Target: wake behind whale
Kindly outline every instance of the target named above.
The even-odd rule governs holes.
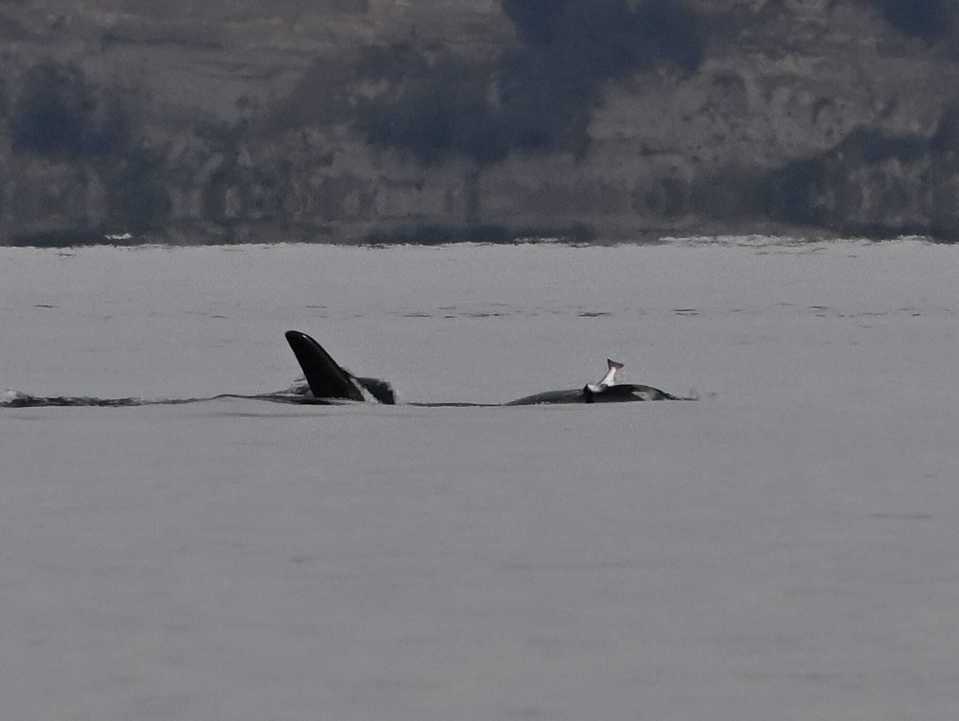
[[[0,395],[0,407],[18,408],[39,407],[122,407],[189,404],[228,399],[256,400],[292,404],[333,405],[348,403],[375,403],[394,405],[398,400],[390,382],[376,378],[355,376],[338,364],[316,340],[301,331],[291,330],[286,332],[285,337],[303,372],[305,383],[296,383],[286,390],[259,394],[220,394],[202,397],[174,398],[147,398],[127,397],[103,398],[92,396],[40,396],[9,390]],[[627,402],[665,400],[696,400],[673,395],[651,386],[618,382],[617,375],[625,366],[608,358],[606,375],[599,381],[576,388],[544,391],[503,403],[445,402],[418,403],[414,402],[407,405],[423,407],[492,407],[526,405]]]
[[[314,398],[305,392],[292,390],[258,394],[240,394],[226,393],[209,396],[187,397],[163,397],[155,398],[133,397],[60,396],[40,396],[13,390],[7,390],[0,394],[0,407],[17,408],[52,407],[109,407],[113,408],[147,406],[163,406],[192,404],[230,399],[267,401],[279,403],[317,405],[330,405],[328,401]]]

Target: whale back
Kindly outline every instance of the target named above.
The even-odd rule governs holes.
[[[573,389],[549,391],[513,400],[504,405],[517,405],[567,404],[576,403],[612,403],[666,400],[680,400],[660,389],[649,386],[636,384],[616,384],[609,386],[595,386],[590,383],[580,389]]]

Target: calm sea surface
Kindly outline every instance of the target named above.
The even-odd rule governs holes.
[[[637,247],[487,246],[360,248],[297,245],[187,248],[0,249],[0,387],[32,395],[171,399],[286,389],[300,372],[282,336],[290,327],[311,333],[352,372],[389,378],[406,401],[497,401],[598,380],[609,356],[625,363],[626,380],[699,395],[700,402],[518,408],[318,407],[229,398],[187,405],[0,409],[0,622],[5,660],[0,689],[10,717],[65,719],[436,719],[711,719],[952,719],[959,702],[958,562],[959,394],[954,378],[959,318],[957,250],[918,241],[791,243],[758,237]]]

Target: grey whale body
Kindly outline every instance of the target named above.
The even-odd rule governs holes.
[[[314,398],[320,400],[376,401],[386,404],[396,404],[396,396],[390,384],[380,379],[354,376],[338,364],[316,340],[301,331],[291,330],[286,332],[285,337],[299,363]],[[629,402],[664,400],[687,400],[650,386],[633,384],[596,385],[588,384],[581,388],[547,391],[524,397],[502,404],[444,403],[414,403],[409,405],[426,406],[512,406],[554,404]],[[622,367],[610,361],[611,374],[614,366]]]

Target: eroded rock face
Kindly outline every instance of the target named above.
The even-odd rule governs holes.
[[[507,239],[518,234],[577,234],[610,237],[783,228],[869,234],[926,233],[950,240],[959,236],[959,133],[953,132],[959,66],[949,49],[955,26],[947,4],[934,34],[929,23],[908,25],[885,0],[700,0],[688,2],[688,15],[661,15],[651,0],[647,23],[660,22],[687,51],[657,50],[609,60],[555,21],[545,49],[543,35],[522,36],[499,0],[393,1],[253,2],[165,3],[113,1],[26,0],[0,5],[0,35],[6,75],[0,85],[0,242],[95,238],[127,232],[189,242],[244,240],[317,239],[341,242],[417,237]],[[617,64],[608,72],[579,73],[575,55]],[[556,72],[574,85],[575,95],[551,95]],[[614,21],[623,10],[616,0],[601,0]]]

